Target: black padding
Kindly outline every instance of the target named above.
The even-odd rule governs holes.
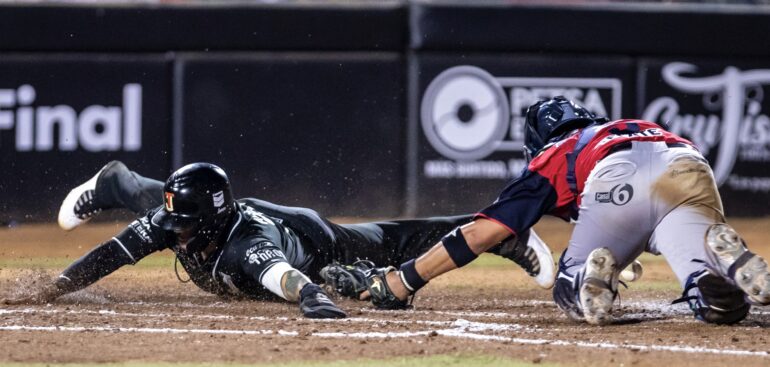
[[[459,268],[469,263],[478,257],[470,248],[460,228],[457,228],[443,237],[441,241],[443,244],[450,257],[458,268]]]
[[[574,318],[583,316],[582,310],[580,309],[576,295],[577,293],[572,282],[564,278],[558,278],[555,283],[553,290],[553,298],[558,307],[570,315]]]
[[[739,288],[730,284],[723,278],[712,274],[708,274],[698,279],[697,286],[700,292],[700,307],[695,307],[693,310],[698,318],[706,322],[717,324],[733,324],[739,322],[745,318],[750,309],[750,304],[745,301],[744,294]]]

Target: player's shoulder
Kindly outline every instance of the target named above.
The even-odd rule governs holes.
[[[171,232],[165,230],[155,223],[152,220],[156,213],[163,209],[162,205],[146,211],[126,226],[131,230],[137,234],[141,240],[149,243],[158,242],[167,243]]]
[[[246,203],[239,202],[231,227],[227,229],[229,232],[227,240],[234,241],[249,237],[257,236],[264,237],[276,240],[280,238],[281,232],[280,224],[276,223],[274,219],[257,210]]]
[[[622,119],[611,121],[613,123],[617,123],[636,124],[647,125],[660,127],[661,125],[658,123],[653,121],[641,119],[633,119],[625,118],[627,119]]]
[[[559,139],[549,142],[529,163],[529,170],[534,171],[542,170],[545,166],[562,163],[567,154],[573,149],[579,137],[581,130],[575,130]]]

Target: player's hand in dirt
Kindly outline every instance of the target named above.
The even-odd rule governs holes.
[[[300,290],[300,309],[304,316],[310,318],[344,318],[348,315],[333,303],[329,298],[325,291],[318,285],[312,283],[308,283]]]

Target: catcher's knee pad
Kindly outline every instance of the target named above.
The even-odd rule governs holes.
[[[745,242],[731,226],[720,223],[711,226],[706,234],[706,244],[711,264],[719,274],[727,278],[745,293],[753,303],[763,305],[770,305],[770,273],[767,262],[761,257],[748,250]]]
[[[750,304],[746,302],[743,292],[737,287],[731,284],[721,276],[712,274],[704,270],[690,275],[686,284],[683,297],[673,302],[675,303],[687,301],[694,314],[695,318],[708,323],[721,324],[734,324],[744,319],[750,310]]]

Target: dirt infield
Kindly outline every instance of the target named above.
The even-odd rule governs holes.
[[[0,362],[115,362],[138,361],[196,362],[269,362],[299,360],[328,360],[445,354],[487,354],[530,361],[592,366],[642,366],[667,364],[681,366],[770,365],[770,308],[755,308],[747,320],[735,327],[708,326],[694,320],[685,306],[668,304],[680,294],[665,261],[645,256],[645,277],[622,292],[615,324],[603,328],[571,323],[551,304],[549,291],[540,290],[515,266],[492,261],[454,272],[432,282],[415,301],[415,309],[407,312],[377,312],[364,303],[339,299],[339,304],[351,314],[349,320],[317,321],[300,318],[297,306],[280,302],[225,302],[175,278],[171,254],[161,253],[144,260],[147,264],[124,268],[90,288],[44,306],[0,306]],[[43,274],[52,275],[122,227],[118,224],[99,224],[65,233],[48,224],[0,230],[3,266],[0,272],[0,296],[22,292]],[[770,219],[732,221],[756,251],[770,258],[769,235]],[[551,220],[537,226],[542,236],[560,252],[571,227]]]

